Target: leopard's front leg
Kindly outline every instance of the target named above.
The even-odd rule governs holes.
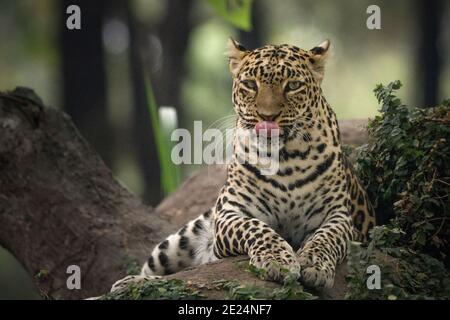
[[[347,256],[347,243],[352,240],[353,230],[353,226],[351,218],[346,208],[332,212],[324,222],[305,243],[302,248],[298,250],[298,260],[301,266],[301,278],[303,283],[308,286],[318,288],[331,288],[334,283],[335,272],[337,264],[341,262]]]
[[[262,277],[267,280],[278,281],[283,281],[288,275],[295,278],[300,277],[300,266],[295,253],[290,245],[279,235],[265,223],[257,219],[244,216],[232,211],[220,211],[216,213],[215,226],[215,237],[214,252],[217,257],[225,257],[233,255],[246,254],[250,257],[250,264],[265,271],[266,272],[262,272]]]

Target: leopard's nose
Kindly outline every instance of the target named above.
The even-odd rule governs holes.
[[[258,116],[261,117],[262,120],[267,121],[274,121],[281,113],[281,111],[275,114],[274,113],[270,114],[266,114],[261,112],[257,112]]]

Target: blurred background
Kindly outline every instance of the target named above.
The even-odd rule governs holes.
[[[372,91],[376,84],[400,79],[404,84],[400,96],[409,105],[432,106],[450,96],[450,2],[442,0],[357,1],[295,0],[272,1],[268,0],[72,0],[0,0],[0,91],[13,90],[17,85],[33,88],[46,104],[68,112],[82,133],[100,154],[121,182],[150,205],[156,205],[198,167],[189,164],[177,167],[166,161],[170,143],[166,130],[176,127],[192,129],[194,120],[203,120],[203,130],[210,126],[224,128],[228,123],[223,117],[232,114],[231,99],[231,83],[225,52],[226,40],[231,36],[250,49],[264,45],[288,43],[308,50],[327,38],[332,41],[332,53],[323,84],[325,95],[340,119],[374,117],[378,107]],[[0,247],[0,299],[39,298],[30,278],[15,259]],[[81,30],[66,29],[67,7],[73,3],[81,8]],[[374,4],[381,8],[381,30],[369,30],[366,26],[368,6]]]

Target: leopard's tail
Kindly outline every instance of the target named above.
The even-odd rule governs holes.
[[[168,237],[154,248],[150,257],[143,267],[141,273],[142,276],[165,275],[177,272],[188,267],[194,266],[206,263],[217,259],[213,252],[214,240],[214,230],[212,208],[202,215],[188,223],[175,233]]]

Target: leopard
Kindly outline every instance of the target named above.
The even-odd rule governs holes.
[[[191,267],[236,255],[248,255],[249,264],[258,269],[265,280],[283,282],[290,276],[307,286],[321,290],[333,287],[337,266],[344,261],[351,241],[367,241],[369,232],[376,223],[375,213],[364,186],[358,178],[342,147],[337,117],[325,98],[321,87],[326,63],[330,55],[330,41],[326,40],[309,50],[286,44],[278,45],[267,45],[250,51],[231,37],[227,43],[228,63],[232,79],[232,105],[237,118],[236,128],[251,130],[263,128],[278,134],[279,141],[277,169],[272,175],[264,174],[262,166],[248,161],[232,161],[227,168],[227,179],[218,196],[214,206],[156,245],[138,276],[130,276],[113,284],[113,291],[122,288],[129,282],[155,279]],[[234,138],[235,149],[240,140]]]

